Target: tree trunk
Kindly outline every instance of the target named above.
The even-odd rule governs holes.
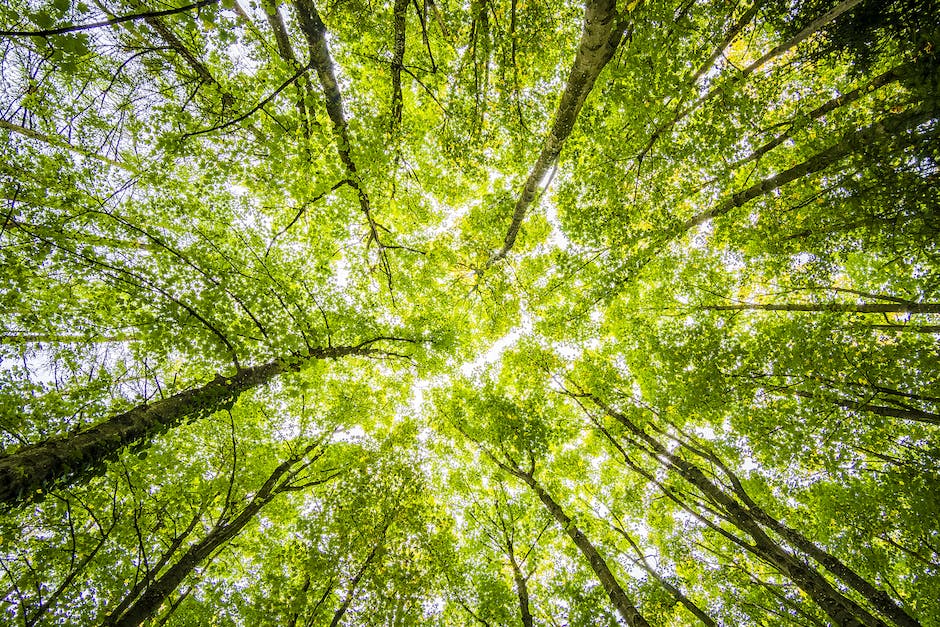
[[[533,618],[531,613],[529,596],[526,579],[514,558],[512,558],[511,563],[516,591],[520,610],[520,617],[523,627],[533,627]]]
[[[880,330],[904,332],[935,334],[940,333],[940,325],[917,325],[895,324],[881,324],[877,325],[871,325],[871,328]]]
[[[825,169],[853,153],[866,149],[887,138],[895,138],[900,145],[907,145],[921,139],[919,135],[905,133],[932,119],[936,113],[929,106],[921,105],[909,110],[886,118],[866,127],[848,132],[834,145],[814,155],[803,162],[734,194],[713,208],[706,210],[691,218],[680,226],[676,236],[700,225],[710,219],[724,215],[734,208],[739,207],[760,196],[771,192],[790,182]]]
[[[505,257],[513,246],[528,208],[532,204],[540,184],[556,160],[577,119],[579,113],[599,74],[611,59],[621,40],[626,25],[619,21],[614,0],[587,0],[581,41],[554,119],[551,130],[546,138],[539,156],[528,177],[515,206],[511,224],[505,236],[503,247],[491,256],[487,263],[487,267]]]
[[[591,400],[606,413],[624,426],[655,452],[655,459],[662,464],[675,470],[687,481],[699,489],[706,498],[721,509],[726,520],[751,537],[754,542],[755,552],[792,581],[824,611],[836,625],[847,627],[888,627],[885,623],[873,616],[865,609],[839,592],[817,571],[789,552],[767,535],[756,519],[746,508],[716,485],[695,465],[673,454],[661,443],[632,422],[626,415],[617,412],[595,397],[590,395]]]
[[[715,464],[730,480],[732,491],[746,507],[748,511],[757,521],[783,538],[791,545],[810,557],[863,596],[876,610],[902,627],[920,627],[920,623],[908,614],[886,593],[876,587],[836,557],[829,553],[796,530],[788,526],[768,513],[750,497],[737,475],[714,453],[703,448],[690,446],[687,442],[681,442],[684,448]]]
[[[204,63],[189,50],[186,46],[164,22],[158,17],[145,17],[145,21],[160,37],[169,46],[184,59],[201,81],[215,86],[222,92],[222,86],[211,73]],[[231,94],[227,96],[231,99]]]
[[[868,94],[886,85],[896,81],[917,65],[912,62],[891,69],[876,77],[864,85],[831,99],[803,116],[803,119],[797,118],[791,121],[789,129],[766,143],[746,157],[732,164],[730,168],[734,169],[753,161],[757,160],[792,137],[795,131],[804,128],[809,120],[817,120],[833,111],[859,99]]]
[[[181,583],[189,575],[213,553],[241,532],[263,507],[277,496],[289,481],[292,474],[288,474],[314,447],[309,447],[303,454],[288,459],[276,468],[244,509],[232,520],[217,523],[205,538],[190,547],[181,559],[172,566],[140,595],[134,603],[120,616],[109,615],[104,621],[105,625],[117,627],[136,627],[152,616]],[[287,474],[285,482],[278,483]]]
[[[192,519],[190,523],[184,531],[173,538],[170,544],[157,561],[132,588],[120,603],[109,613],[113,616],[121,616],[150,584],[155,581],[168,562],[173,558],[186,540],[192,533],[202,518],[203,511],[201,509]]]
[[[760,3],[756,3],[753,7],[744,13],[735,23],[718,46],[708,58],[690,78],[687,85],[693,89],[700,78],[713,68],[714,64],[732,42],[736,39],[738,35],[757,14],[761,7]],[[664,125],[658,127],[651,133],[646,145],[635,158],[636,163],[641,163],[663,133],[668,133],[682,117],[689,114],[693,110],[691,107],[684,109],[680,106],[672,119]]]
[[[0,129],[7,130],[35,140],[41,141],[55,147],[59,147],[74,153],[87,157],[98,160],[109,165],[119,168],[134,174],[138,173],[137,168],[130,164],[115,160],[99,154],[95,151],[89,150],[72,144],[63,138],[44,134],[28,128],[8,122],[4,120],[0,119]]]
[[[326,28],[312,0],[294,0],[294,6],[300,28],[308,43],[311,64],[315,69],[325,100],[325,105],[336,134],[340,158],[350,173],[355,174],[357,169],[350,156],[348,128],[343,102],[343,97],[335,74],[334,65],[326,39]]]
[[[719,627],[715,620],[713,619],[692,600],[683,593],[679,588],[674,585],[653,568],[648,563],[640,548],[629,535],[626,530],[619,526],[612,525],[613,529],[619,533],[629,544],[637,556],[636,564],[651,576],[672,595],[675,600],[681,604],[707,627]]]
[[[303,68],[292,47],[286,25],[279,11],[277,4],[274,0],[262,0],[262,7],[267,21],[274,34],[279,56],[295,71]],[[306,104],[306,97],[313,95],[312,86],[307,74],[304,74],[296,88],[297,92],[296,106],[305,138],[309,136],[309,119]]]
[[[0,457],[0,504],[14,504],[26,500],[53,484],[87,476],[111,457],[119,453],[124,447],[138,443],[144,444],[163,431],[179,424],[183,419],[207,416],[232,403],[245,391],[265,384],[284,372],[297,371],[313,360],[351,355],[367,355],[377,351],[366,347],[368,343],[353,347],[337,347],[314,349],[305,357],[293,361],[277,360],[261,365],[243,369],[231,377],[219,376],[201,387],[182,392],[150,404],[145,403],[77,433],[26,446],[11,454]]]
[[[532,474],[500,464],[507,471],[523,480],[536,494],[551,514],[587,560],[590,566],[606,591],[614,607],[629,627],[649,627],[649,624],[630,600],[603,558],[587,537],[566,514],[563,509],[537,481]]]
[[[777,533],[789,543],[815,560],[829,571],[858,592],[880,613],[902,627],[921,627],[920,622],[908,614],[886,593],[870,583],[836,557],[827,552],[794,529],[790,528],[768,514],[763,509],[751,507],[751,511],[760,522]]]
[[[152,11],[114,17],[105,21],[67,26],[51,29],[36,31],[0,31],[0,37],[40,37],[44,38],[57,35],[94,29],[136,20],[173,15],[219,3],[219,0],[200,0],[199,2],[170,9],[158,11]]]
[[[925,314],[940,313],[940,303],[860,303],[831,303],[771,303],[767,304],[751,303],[742,303],[723,305],[712,305],[701,307],[701,309],[715,311],[739,311],[750,310],[773,311],[806,312],[885,313],[914,314]]]
[[[337,627],[345,614],[354,598],[358,585],[368,568],[374,560],[379,550],[385,544],[385,536],[392,521],[388,521],[381,531],[379,538],[372,547],[370,552],[357,572],[351,581],[340,607],[336,610],[330,624],[330,627]]]
[[[391,67],[392,90],[391,105],[391,119],[389,128],[393,141],[397,140],[398,133],[402,118],[403,104],[401,81],[401,74],[405,51],[406,31],[406,20],[408,4],[408,0],[395,0],[393,11],[394,46]]]
[[[782,388],[778,391],[787,392],[799,397],[830,402],[840,407],[854,411],[866,411],[878,415],[898,418],[931,424],[940,424],[940,414],[917,409],[909,409],[875,405],[862,402],[855,402],[839,399],[829,399],[804,391]]]
[[[366,219],[369,230],[369,243],[374,242],[379,248],[382,267],[390,288],[392,281],[391,269],[379,233],[380,229],[385,231],[375,220],[372,214],[371,200],[362,185],[356,164],[352,157],[349,130],[344,108],[342,92],[336,78],[333,61],[326,38],[327,30],[312,0],[294,0],[295,11],[300,29],[308,43],[311,64],[316,71],[325,100],[325,105],[336,136],[337,149],[340,159],[347,171],[351,180],[350,186],[357,191],[360,209]]]

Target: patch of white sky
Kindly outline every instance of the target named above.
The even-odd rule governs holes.
[[[330,441],[332,443],[340,442],[351,443],[361,442],[365,440],[367,436],[365,429],[360,425],[354,424],[345,427],[344,429],[338,430],[331,436]]]
[[[530,334],[532,330],[532,318],[528,313],[524,313],[520,324],[514,327],[504,335],[493,342],[488,348],[473,359],[460,365],[458,369],[463,376],[470,377],[480,374],[486,369],[491,368],[499,362],[504,352],[517,345],[520,339]]]
[[[744,270],[746,266],[743,254],[741,252],[727,249],[722,251],[721,256],[722,263],[727,270],[736,274]]]
[[[793,270],[800,270],[818,260],[816,256],[807,252],[801,252],[792,256],[790,265]]]
[[[541,193],[529,211],[543,211],[550,228],[548,240],[534,247],[532,251],[522,254],[527,257],[542,256],[554,250],[567,250],[573,246],[564,230],[559,215],[558,207],[554,200],[553,192],[558,179],[553,169],[547,173],[539,183]],[[472,210],[478,207],[482,201],[479,197],[457,206],[449,206],[442,203],[436,198],[429,195],[426,200],[437,215],[442,216],[440,222],[426,231],[425,236],[430,239],[457,234],[460,221]],[[491,167],[488,170],[488,181],[485,193],[491,194],[497,191],[504,191],[512,193],[514,199],[523,182],[512,179],[498,169]]]
[[[271,215],[267,212],[261,210],[256,201],[249,193],[248,189],[239,184],[226,185],[226,189],[232,196],[232,212],[235,220],[247,233],[266,234],[272,233],[274,223]],[[291,243],[288,239],[286,244]]]
[[[241,184],[233,183],[229,183],[226,187],[227,191],[235,198],[240,198],[248,194],[250,190],[245,186]]]
[[[693,249],[703,250],[708,248],[708,241],[713,232],[713,224],[711,220],[707,220],[697,227],[690,240],[689,247]]]
[[[223,51],[238,71],[254,75],[261,67],[260,61],[251,54],[251,50],[242,40],[236,39],[226,45]],[[260,3],[256,2],[238,2],[241,12],[249,16],[254,24],[264,23],[266,19]],[[241,26],[245,23],[235,10],[225,10],[226,17],[238,21]]]
[[[17,355],[17,359],[0,359],[0,371],[12,371],[22,368],[27,372],[30,382],[47,387],[53,387],[68,379],[90,376],[90,372],[101,371],[117,372],[121,363],[134,362],[134,356],[130,349],[130,340],[117,339],[113,341],[96,341],[83,350],[94,352],[94,356],[89,358],[90,371],[61,369],[62,358],[48,344],[32,343],[30,348]],[[126,391],[132,398],[137,391],[132,380],[128,383],[117,383],[117,387]],[[150,393],[149,389],[144,388],[140,391]],[[143,387],[150,382],[144,381]],[[63,335],[69,335],[67,330]],[[80,330],[75,335],[80,335]]]

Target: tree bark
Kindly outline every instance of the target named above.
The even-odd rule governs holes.
[[[751,200],[775,190],[790,182],[825,169],[853,153],[858,152],[888,138],[895,138],[900,145],[907,145],[922,138],[917,135],[901,135],[934,118],[937,112],[924,104],[902,113],[891,116],[866,127],[848,132],[834,145],[814,155],[801,163],[736,193],[717,205],[694,216],[681,225],[675,236],[682,234],[712,218],[722,216],[734,208],[742,206]]]
[[[734,24],[720,44],[709,57],[690,78],[687,84],[694,88],[699,79],[712,68],[719,57],[724,53],[726,48],[736,39],[738,35],[757,14],[762,4],[756,2],[753,7],[744,13]],[[683,110],[680,102],[680,108],[666,124],[658,127],[651,134],[646,145],[635,158],[636,163],[641,163],[662,134],[670,131],[675,124],[691,111],[691,107]]]
[[[527,210],[534,200],[539,186],[556,160],[577,119],[579,113],[599,74],[611,59],[621,40],[625,29],[625,24],[619,20],[614,0],[586,0],[584,24],[579,47],[549,133],[539,156],[528,177],[515,206],[511,223],[505,236],[503,247],[491,256],[487,263],[487,267],[504,258],[513,247]]]
[[[215,78],[203,62],[191,51],[186,46],[166,24],[158,17],[149,16],[144,21],[159,35],[162,40],[181,56],[203,82],[211,84],[221,89],[221,85]]]
[[[351,185],[357,192],[360,208],[367,221],[369,232],[369,243],[374,242],[379,248],[381,261],[390,289],[392,282],[391,268],[379,232],[382,227],[374,220],[370,199],[362,185],[356,164],[352,157],[349,131],[343,103],[343,97],[335,73],[333,60],[326,39],[327,30],[312,0],[294,0],[294,6],[300,28],[308,44],[311,63],[316,71],[325,100],[325,105],[335,133],[338,154],[350,177]]]
[[[603,558],[588,538],[564,511],[563,509],[539,483],[531,472],[525,472],[519,469],[497,461],[498,466],[524,481],[535,493],[589,563],[615,608],[629,627],[650,627],[648,622],[630,600]]]
[[[777,388],[778,390],[791,393],[796,396],[828,402],[852,411],[865,411],[882,416],[898,418],[931,424],[940,424],[940,414],[929,412],[924,410],[875,405],[863,402],[852,402],[847,400],[822,397],[809,392],[784,388]]]
[[[337,627],[354,599],[358,584],[384,544],[387,531],[391,523],[390,519],[382,529],[379,538],[372,547],[370,552],[351,581],[340,607],[335,611],[329,627]]]
[[[619,533],[629,544],[637,556],[636,564],[651,576],[672,595],[675,600],[681,604],[707,627],[719,627],[717,622],[713,619],[690,598],[653,568],[648,563],[640,548],[626,530],[619,526],[612,525],[613,529]]]
[[[771,311],[806,312],[884,313],[915,314],[931,314],[940,313],[940,303],[831,303],[770,303],[766,304],[754,303],[740,303],[724,305],[710,305],[701,307],[701,309],[713,311],[743,311],[748,310]]]
[[[533,627],[533,619],[530,608],[530,600],[526,580],[520,568],[513,557],[511,563],[518,602],[520,610],[520,617],[523,627]]]
[[[161,432],[177,425],[184,419],[203,417],[231,404],[245,391],[265,384],[284,372],[296,371],[314,360],[377,353],[376,349],[368,348],[369,342],[356,346],[312,349],[305,357],[293,360],[277,360],[261,365],[243,369],[230,377],[219,376],[201,387],[185,391],[152,403],[144,403],[79,432],[24,447],[13,453],[0,457],[0,504],[15,504],[26,500],[53,484],[87,476],[97,467],[129,445],[147,442]]]
[[[279,56],[295,71],[303,67],[298,60],[291,44],[288,32],[275,0],[262,0],[262,6],[266,20],[274,35]],[[308,76],[305,73],[301,80],[296,86],[297,95],[296,106],[305,137],[309,137],[309,121],[306,102],[306,95],[312,95],[312,86]]]
[[[52,29],[36,31],[0,31],[0,37],[46,37],[98,28],[136,20],[173,15],[189,11],[213,4],[217,4],[220,0],[200,0],[199,2],[174,8],[158,11],[154,11],[115,17],[108,20],[87,24],[71,25]]]
[[[815,560],[833,574],[858,592],[880,613],[901,627],[921,627],[920,622],[905,612],[889,595],[866,580],[836,557],[823,549],[795,530],[785,525],[754,504],[754,507],[749,506],[749,510],[754,514],[757,520],[780,535],[790,544]]]
[[[907,72],[917,65],[912,62],[891,69],[876,77],[867,83],[857,88],[833,98],[802,116],[805,121],[798,118],[791,121],[789,129],[764,144],[746,157],[732,164],[730,168],[737,168],[750,162],[758,160],[766,154],[791,138],[795,129],[803,128],[809,120],[817,120],[833,111],[853,102],[882,87],[898,80]]]
[[[314,447],[310,447],[303,454],[291,458],[280,464],[268,478],[244,509],[233,519],[217,523],[204,539],[190,547],[180,560],[172,566],[140,595],[138,599],[120,616],[109,616],[104,620],[105,625],[117,627],[137,627],[156,612],[163,603],[196,568],[218,549],[240,533],[264,506],[280,493],[292,476],[290,472]],[[284,482],[278,483],[285,475],[288,475]]]
[[[132,165],[103,156],[94,151],[90,150],[74,145],[60,137],[44,134],[28,128],[0,119],[0,129],[7,130],[32,139],[44,142],[52,146],[56,146],[82,156],[98,160],[108,165],[124,170],[133,174],[138,174],[137,168]]]
[[[170,544],[157,561],[132,588],[120,603],[109,613],[113,616],[121,616],[150,584],[156,580],[160,573],[174,556],[194,530],[202,518],[203,511],[201,509],[192,519],[186,529],[181,533],[174,537]]]
[[[663,444],[636,425],[625,415],[615,410],[596,397],[588,397],[606,413],[619,422],[653,451],[658,462],[673,469],[688,482],[698,488],[706,498],[721,509],[726,520],[752,538],[755,552],[792,581],[826,613],[835,624],[844,627],[888,627],[884,622],[875,617],[864,608],[835,589],[823,575],[769,537],[757,520],[744,506],[714,483],[695,465],[670,452]]]
[[[401,74],[405,51],[406,31],[406,20],[408,4],[408,0],[395,0],[393,11],[394,46],[391,67],[392,88],[390,133],[395,141],[402,119],[403,103],[401,83]]]
[[[757,521],[784,539],[791,545],[810,557],[863,596],[876,610],[902,627],[920,627],[920,623],[906,612],[886,593],[876,587],[836,557],[800,533],[771,515],[750,497],[737,475],[715,454],[704,447],[694,446],[683,440],[682,446],[693,453],[714,464],[728,477],[733,492]]]
[[[877,325],[871,325],[871,328],[880,330],[904,332],[935,334],[940,333],[940,325],[914,325],[892,324],[881,324]]]

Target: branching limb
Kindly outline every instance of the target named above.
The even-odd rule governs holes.
[[[626,24],[619,20],[614,0],[589,0],[586,5],[583,30],[579,47],[549,133],[545,140],[540,154],[530,173],[516,202],[511,223],[505,236],[502,248],[493,254],[486,263],[486,268],[506,257],[514,244],[527,211],[534,201],[540,185],[556,161],[565,142],[572,130],[579,114],[601,71],[613,57],[626,29]]]
[[[0,31],[0,37],[45,37],[93,29],[141,19],[157,18],[181,13],[218,3],[221,0],[200,0],[199,2],[172,9],[121,16],[98,22],[86,24],[65,26],[53,29],[34,31]]]

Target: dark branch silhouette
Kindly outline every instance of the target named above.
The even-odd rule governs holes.
[[[53,29],[34,31],[0,31],[0,37],[46,37],[74,32],[89,30],[131,21],[161,17],[181,13],[211,5],[217,4],[220,0],[201,0],[195,3],[181,7],[159,11],[141,13],[116,17],[108,20],[86,24],[70,25]]]

